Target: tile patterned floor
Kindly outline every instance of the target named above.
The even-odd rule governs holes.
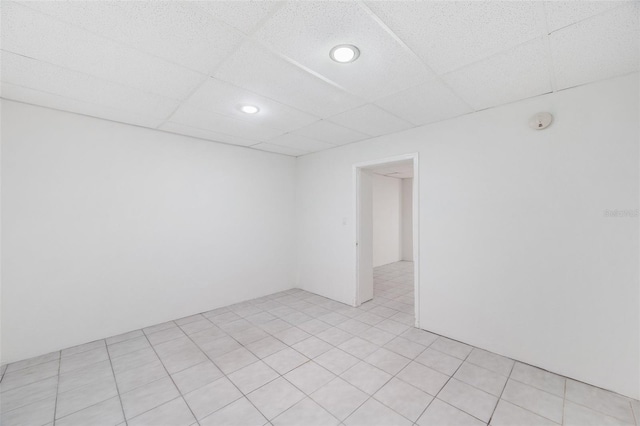
[[[2,367],[0,403],[1,425],[60,426],[126,425],[132,426],[291,425],[485,425],[639,425],[640,402],[580,383],[413,327],[413,306],[412,263],[400,262],[375,269],[375,299],[356,309],[299,289],[295,289],[97,341]]]

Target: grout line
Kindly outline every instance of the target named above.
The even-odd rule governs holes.
[[[500,394],[489,419],[488,424],[491,423],[491,419],[492,420],[496,410],[499,403],[502,399],[502,396],[504,392],[512,374],[516,364],[515,360],[512,365],[509,373],[507,376],[507,378]]]
[[[196,421],[196,424],[199,424],[199,420],[189,405],[186,401],[180,389],[176,384],[172,376],[169,372],[162,359],[159,355],[154,347],[149,340],[147,335],[143,333],[145,338],[157,357],[175,388],[183,400]],[[171,401],[167,401],[148,410],[145,413],[159,407]],[[133,417],[134,418],[144,414],[143,412]],[[156,381],[165,379],[164,378],[156,380]],[[127,420],[126,417],[125,415],[125,420]]]
[[[112,374],[118,397],[118,398],[122,412],[124,422],[127,424],[127,418],[124,409],[121,396],[116,378],[115,373],[112,362],[111,355],[106,344],[106,338],[105,340],[105,350],[107,353]]]
[[[56,421],[57,407],[57,403],[59,394],[60,374],[62,359],[62,350],[59,351],[58,364],[58,370],[56,388],[55,403],[54,407],[53,420],[53,425],[55,426]],[[5,371],[6,373],[6,368]],[[4,378],[4,373],[3,376]]]

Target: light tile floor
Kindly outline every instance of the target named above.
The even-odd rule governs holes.
[[[411,262],[399,262],[375,269],[375,299],[356,309],[299,289],[295,289],[119,335],[2,367],[0,403],[2,426],[83,425],[173,426],[178,425],[348,425],[486,425],[639,425],[640,402],[572,380],[413,327],[413,282]]]

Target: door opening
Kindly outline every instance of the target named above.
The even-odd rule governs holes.
[[[419,222],[418,183],[418,153],[353,165],[356,191],[356,270],[355,307],[374,299],[382,306],[392,307],[400,312],[396,318],[401,322],[419,327],[419,277],[418,228]]]

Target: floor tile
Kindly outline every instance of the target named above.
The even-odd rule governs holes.
[[[179,397],[142,414],[132,419],[128,420],[128,426],[147,426],[156,425],[189,426],[195,423],[196,419],[182,397]]]
[[[200,346],[205,345],[214,341],[219,338],[227,335],[225,332],[217,327],[213,326],[204,330],[193,333],[189,335],[190,339]]]
[[[348,426],[410,426],[412,422],[374,399],[369,399],[344,421],[344,424]]]
[[[199,347],[211,358],[216,358],[220,356],[228,353],[243,347],[238,342],[229,336],[223,336],[206,343],[198,343]]]
[[[511,426],[515,425],[530,426],[553,426],[557,424],[546,418],[540,416],[504,400],[500,400],[494,413],[490,424],[494,426]]]
[[[564,397],[565,387],[565,378],[532,366],[517,362],[516,363],[512,372],[510,378],[553,394],[557,396]]]
[[[392,340],[396,337],[395,335],[380,329],[376,327],[371,327],[358,335],[368,341],[379,346],[384,345]]]
[[[508,358],[478,348],[474,348],[468,357],[466,361],[505,376],[509,376],[513,367],[515,362]]]
[[[563,398],[554,395],[525,384],[510,379],[505,388],[501,398],[527,410],[558,423],[562,423],[563,415]]]
[[[634,422],[625,421],[612,417],[578,404],[577,404],[565,399],[564,414],[564,425],[569,426],[632,426]]]
[[[312,393],[336,377],[334,374],[312,361],[310,361],[302,365],[291,371],[284,376],[288,381],[308,395]]]
[[[332,327],[316,335],[319,338],[335,346],[336,346],[348,340],[354,336],[336,327]]]
[[[290,348],[286,348],[263,359],[263,361],[280,374],[285,374],[290,371],[308,361],[310,360],[298,352]]]
[[[264,338],[246,345],[246,348],[250,351],[260,359],[264,358],[288,347],[283,343],[277,339],[271,336],[269,336]]]
[[[105,346],[105,340],[99,340],[79,345],[65,349],[61,350],[61,357],[65,357],[90,350],[97,349]],[[110,339],[119,338],[123,337],[116,336]],[[130,333],[135,333],[134,331]],[[129,333],[125,333],[128,335]],[[122,339],[126,340],[126,338]]]
[[[185,395],[184,398],[198,420],[203,418],[236,400],[242,397],[241,392],[225,376],[215,381]]]
[[[414,359],[426,349],[426,347],[420,344],[400,336],[399,336],[384,345],[384,348],[410,359]]]
[[[377,324],[376,323],[376,327],[395,335],[400,335],[408,330],[409,326],[398,322],[388,318]],[[394,311],[394,315],[395,313],[398,311]]]
[[[123,410],[118,396],[116,396],[59,419],[54,423],[58,426],[85,426],[90,425],[94,426],[101,425],[116,425],[124,422]]]
[[[60,359],[60,351],[54,352],[20,361],[8,364],[5,371],[5,374],[44,363]]]
[[[462,365],[462,360],[433,349],[428,348],[414,359],[415,361],[449,376],[454,374],[458,368]]]
[[[223,373],[228,374],[257,361],[259,359],[245,348],[240,348],[215,358],[212,360]]]
[[[151,409],[159,406],[179,396],[179,393],[170,378],[165,378],[137,388],[131,391],[121,394],[121,399],[126,418],[131,419]]]
[[[365,361],[374,366],[392,375],[396,374],[406,366],[410,361],[409,359],[400,355],[383,348],[381,348],[367,357]]]
[[[495,396],[500,397],[507,381],[507,377],[475,365],[468,362],[464,362],[457,371],[453,377],[486,392]]]
[[[247,397],[266,418],[271,420],[304,398],[304,394],[283,378],[280,378],[273,381],[251,393]]]
[[[311,394],[311,398],[337,418],[342,421],[352,413],[363,403],[369,398],[369,395],[340,378],[336,378]]]
[[[173,381],[183,395],[202,387],[222,377],[223,374],[211,361],[207,360],[179,372],[172,374]]]
[[[261,426],[267,424],[267,419],[250,403],[248,399],[243,397],[230,404],[210,415],[200,420],[200,426]]]
[[[154,350],[150,348],[147,348],[130,353],[114,359],[110,361],[116,375],[127,370],[137,368],[159,360],[159,359]]]
[[[434,349],[457,358],[464,360],[471,352],[474,347],[449,339],[443,337],[439,337],[438,339],[431,344],[430,348]]]
[[[119,393],[124,393],[157,380],[168,377],[168,375],[164,367],[160,361],[156,361],[146,365],[119,373],[115,375]]]
[[[59,360],[55,360],[40,364],[39,364],[16,371],[7,373],[3,376],[1,385],[0,387],[3,392],[23,386],[58,375],[59,367]]]
[[[336,324],[336,327],[340,329],[350,333],[354,335],[358,335],[371,327],[370,325],[355,319],[350,319],[344,322]]]
[[[339,375],[341,374],[359,362],[360,360],[353,356],[337,348],[334,348],[315,358],[314,361],[333,373]]]
[[[247,394],[280,376],[279,374],[262,361],[258,361],[232,373],[228,377],[240,390],[242,393]]]
[[[566,399],[584,406],[601,413],[629,423],[633,423],[634,419],[630,404],[627,398],[611,392],[569,379],[566,380]]]
[[[438,398],[471,415],[485,422],[489,422],[491,416],[497,403],[498,398],[464,383],[452,378],[437,396]]]
[[[4,392],[0,396],[0,412],[7,412],[33,403],[50,397],[55,397],[58,381],[58,377],[56,376],[14,389]]]
[[[427,347],[434,343],[438,338],[438,336],[423,330],[416,328],[412,327],[401,335],[402,337]]]
[[[379,349],[379,346],[375,344],[363,339],[359,337],[354,337],[339,345],[338,348],[358,358],[363,359],[374,352]]]
[[[162,363],[169,373],[173,374],[208,360],[207,356],[196,346],[194,346],[172,354],[168,356],[160,356]],[[237,361],[240,362],[241,358]]]
[[[90,365],[67,373],[59,375],[58,393],[61,393],[69,391],[79,387],[85,386],[95,381],[108,380],[113,377],[114,374],[109,359],[101,362]]]
[[[142,330],[134,330],[114,336],[105,339],[107,345],[110,345],[126,341],[132,339],[140,337],[144,337],[145,335]]]
[[[107,349],[108,349],[109,355],[112,359],[120,356],[146,348],[150,346],[146,336],[142,336],[109,345]]]
[[[309,338],[297,343],[291,347],[309,358],[314,358],[332,349],[334,347],[326,342],[313,336]]]
[[[311,337],[311,335],[304,331],[296,327],[292,327],[278,332],[273,334],[273,336],[290,346],[301,341]]]
[[[450,378],[446,375],[416,362],[412,362],[396,376],[398,378],[416,387],[433,396],[437,395]]]
[[[178,327],[170,327],[166,329],[150,334],[147,336],[150,343],[155,346],[156,345],[176,339],[185,337],[185,333]]]
[[[4,426],[39,426],[44,425],[53,421],[56,402],[55,394],[45,399],[28,404],[10,411],[0,413],[0,424]]]
[[[365,362],[360,362],[340,376],[343,379],[370,395],[374,394],[379,389],[388,381],[391,379],[391,375]]]
[[[182,330],[184,332],[188,335],[203,331],[207,329],[215,327],[213,323],[206,319],[203,318],[196,321],[185,324],[179,326]]]
[[[414,422],[415,422],[432,400],[432,396],[415,387],[410,385],[403,381],[396,378],[393,378],[378,391],[374,394],[374,398],[393,410]]]
[[[332,327],[330,325],[317,319],[313,319],[299,325],[298,328],[299,328],[313,335],[315,335]]]
[[[65,357],[60,359],[60,374],[62,374],[102,361],[109,359],[106,347],[101,347],[95,349],[79,353]]]
[[[296,426],[300,425],[311,426],[331,426],[336,425],[340,422],[323,408],[309,398],[305,398],[271,421],[274,426]]]
[[[143,328],[143,332],[147,335],[148,335],[164,330],[171,328],[176,328],[177,326],[174,321],[170,321],[158,324],[149,327]]]
[[[260,326],[265,332],[272,334],[285,330],[292,327],[292,325],[278,318],[261,325]]]
[[[174,321],[178,326],[182,326],[191,323],[195,322],[200,321],[205,318],[204,317],[204,316],[200,314],[196,314],[178,319]]]
[[[269,336],[266,332],[261,329],[257,327],[252,327],[241,331],[237,333],[233,333],[232,336],[235,339],[240,343],[245,346],[251,343],[265,338]]]
[[[484,426],[485,423],[466,413],[438,399],[434,399],[417,422],[417,426],[443,426],[447,425],[464,426]]]
[[[118,395],[115,381],[113,376],[101,380],[95,381],[87,385],[65,392],[58,394],[56,409],[56,418],[60,418],[93,405],[111,398]]]

